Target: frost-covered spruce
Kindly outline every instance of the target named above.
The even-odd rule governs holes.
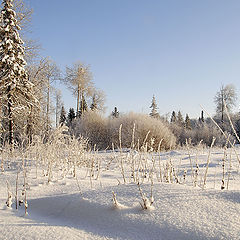
[[[59,124],[62,126],[62,125],[66,124],[66,112],[64,106],[62,106],[60,114]]]
[[[155,118],[159,118],[160,117],[158,112],[157,111],[158,107],[157,106],[156,100],[154,95],[153,94],[152,102],[150,107],[151,109],[150,116]]]
[[[14,131],[13,120],[16,114],[21,114],[33,105],[36,101],[32,93],[32,84],[28,81],[28,77],[24,67],[25,67],[26,63],[24,59],[24,49],[23,45],[24,43],[21,39],[18,32],[20,29],[17,22],[16,18],[16,14],[13,9],[12,0],[2,0],[2,7],[0,19],[0,87],[0,96],[1,104],[6,110],[6,117],[8,122],[9,138],[9,142],[12,146],[13,142],[13,135]]]

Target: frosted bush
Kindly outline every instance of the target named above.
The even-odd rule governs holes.
[[[90,112],[85,112],[83,116],[82,117],[77,119],[76,123],[75,132],[76,136],[82,135],[83,137],[88,139],[89,144],[90,144],[93,148],[95,144],[97,149],[106,149],[109,144],[109,139],[107,125],[107,119],[102,116],[101,114],[96,111],[88,111]]]
[[[118,132],[119,134],[119,127],[122,123],[122,146],[127,148],[131,146],[132,140],[133,127],[135,123],[135,128],[134,139],[136,148],[139,140],[139,146],[142,146],[148,133],[147,142],[150,147],[150,140],[154,138],[153,149],[156,151],[158,148],[159,142],[163,139],[161,146],[161,149],[168,149],[174,146],[176,142],[176,138],[166,125],[160,120],[149,116],[144,114],[129,113],[120,116],[120,117],[111,120],[109,126],[109,130],[111,137],[113,143],[117,146],[119,145]]]
[[[147,140],[149,147],[150,145],[150,139],[154,139],[153,149],[156,150],[158,149],[159,142],[163,139],[161,147],[164,149],[169,149],[170,147],[175,145],[176,139],[172,133],[169,129],[161,120],[153,118],[147,115],[143,114],[139,114],[133,113],[125,114],[118,118],[104,118],[100,113],[91,111],[84,114],[82,118],[78,119],[76,125],[75,129],[75,133],[78,137],[79,134],[88,139],[93,148],[95,144],[98,149],[112,148],[112,142],[117,149],[119,146],[119,128],[122,123],[122,147],[127,148],[131,147],[133,130],[134,125],[135,123],[135,127],[134,142],[136,147],[139,140],[139,146],[141,147],[148,132],[150,131]]]
[[[210,146],[212,142],[213,137],[215,137],[216,138],[215,145],[221,146],[225,145],[226,141],[225,137],[224,137],[214,124],[210,123],[198,124],[194,129],[190,130],[188,130],[176,124],[175,124],[170,123],[170,128],[176,137],[177,139],[177,144],[181,145],[185,145],[186,141],[186,139],[191,139],[191,143],[196,146],[202,139],[202,142],[208,146]]]

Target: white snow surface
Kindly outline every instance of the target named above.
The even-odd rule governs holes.
[[[223,239],[236,240],[240,239],[240,181],[238,160],[233,157],[228,190],[220,190],[221,184],[223,149],[214,149],[210,162],[206,188],[202,189],[198,183],[196,187],[192,187],[188,153],[182,150],[162,153],[161,158],[162,164],[169,159],[178,167],[181,184],[154,181],[153,190],[154,204],[150,210],[142,210],[140,204],[141,198],[137,184],[132,181],[127,166],[126,171],[127,184],[123,184],[118,164],[114,160],[109,164],[113,154],[109,152],[96,153],[102,159],[102,169],[98,180],[90,179],[85,168],[78,169],[77,174],[80,190],[77,184],[77,180],[69,173],[65,178],[61,178],[60,173],[54,172],[52,181],[48,184],[48,178],[39,171],[37,179],[33,161],[27,161],[28,168],[27,179],[29,187],[27,191],[28,207],[28,215],[24,214],[24,205],[15,211],[14,196],[12,208],[7,208],[6,203],[8,194],[6,180],[10,185],[11,192],[14,194],[17,168],[15,162],[5,163],[9,168],[5,167],[5,172],[0,173],[0,239],[69,239],[147,239],[170,240],[177,239],[181,240],[194,239]],[[205,165],[207,161],[208,151],[206,150],[198,154],[198,162],[200,170],[199,178],[204,177]],[[141,186],[144,193],[150,198],[151,181],[146,178]],[[114,206],[112,199],[112,191],[116,192],[118,206]],[[22,189],[23,178],[20,172],[19,177],[19,189]],[[183,169],[187,169],[186,180],[183,184]],[[226,173],[229,168],[226,162]],[[192,151],[192,161],[195,155]],[[114,159],[118,153],[114,153]]]

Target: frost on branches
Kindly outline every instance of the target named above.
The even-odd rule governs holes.
[[[2,7],[0,19],[0,98],[3,112],[5,113],[8,122],[9,138],[9,142],[12,146],[13,142],[13,120],[16,114],[22,114],[27,111],[30,115],[31,107],[37,102],[33,95],[32,91],[33,85],[28,81],[28,77],[25,68],[26,63],[24,59],[24,49],[23,45],[24,43],[21,39],[18,32],[19,28],[16,18],[16,14],[13,9],[12,0],[2,0]]]

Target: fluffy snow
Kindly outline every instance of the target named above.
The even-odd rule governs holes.
[[[92,176],[90,170],[84,167],[77,168],[76,174],[77,178],[74,178],[71,169],[63,179],[60,171],[55,170],[49,184],[48,177],[44,175],[40,167],[38,171],[38,177],[36,178],[35,162],[28,160],[27,165],[27,180],[28,186],[27,190],[28,214],[24,214],[24,204],[15,211],[15,184],[19,160],[5,162],[5,172],[0,173],[0,239],[110,239],[158,239],[162,240],[179,239],[225,239],[238,240],[240,235],[240,186],[239,163],[234,154],[225,163],[225,190],[221,190],[223,149],[214,149],[211,155],[205,189],[202,185],[208,156],[208,149],[198,151],[198,159],[199,173],[196,187],[194,187],[191,175],[191,169],[188,152],[183,150],[161,153],[160,163],[164,174],[164,167],[170,160],[178,173],[180,184],[178,184],[172,179],[173,183],[159,182],[157,176],[154,176],[153,193],[153,207],[143,211],[140,205],[142,201],[138,186],[131,177],[131,167],[125,162],[124,168],[127,181],[124,185],[118,160],[120,156],[128,158],[131,153],[107,152],[94,153],[94,157],[101,161],[100,174]],[[143,177],[141,188],[146,197],[151,200],[151,180]],[[6,180],[9,182],[11,192],[13,193],[12,208],[6,206],[8,195]],[[19,173],[19,196],[23,188],[23,172]],[[196,150],[191,150],[190,154],[192,162],[196,164]],[[152,166],[152,155],[149,154],[147,163],[150,170]],[[116,196],[117,204],[113,202],[113,191]],[[138,153],[134,152],[134,159],[138,159]],[[157,161],[154,169],[158,172],[158,165]],[[184,181],[184,171],[186,175]],[[226,188],[228,181],[228,191]],[[231,154],[229,149],[228,156]]]

